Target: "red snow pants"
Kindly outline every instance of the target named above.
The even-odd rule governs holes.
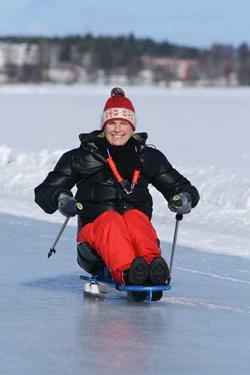
[[[131,264],[135,257],[142,255],[149,264],[155,257],[160,256],[160,250],[158,244],[156,232],[149,219],[144,213],[136,209],[132,209],[122,214],[115,211],[108,211],[102,214],[92,222],[84,226],[79,232],[77,236],[77,242],[86,242],[95,249],[97,253],[101,256],[112,275],[118,282],[122,283],[122,271],[129,269]]]

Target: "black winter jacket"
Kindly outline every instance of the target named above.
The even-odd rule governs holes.
[[[152,215],[153,205],[152,199],[147,186],[151,184],[164,195],[167,201],[176,194],[184,191],[190,193],[192,201],[192,207],[196,206],[199,200],[199,194],[196,188],[184,177],[176,170],[172,166],[163,154],[158,150],[145,145],[147,137],[147,133],[138,133],[133,136],[133,144],[136,153],[142,162],[141,173],[137,184],[131,194],[127,194],[117,182],[107,164],[106,159],[107,157],[100,146],[101,131],[95,131],[90,133],[80,135],[81,146],[63,154],[54,169],[39,186],[35,187],[35,202],[46,212],[52,214],[57,210],[58,202],[58,198],[61,192],[65,192],[72,195],[71,190],[75,184],[77,187],[76,200],[82,203],[84,207],[81,219],[83,225],[92,221],[102,213],[108,210],[115,210],[122,213],[129,209],[134,208],[141,210],[151,219]]]

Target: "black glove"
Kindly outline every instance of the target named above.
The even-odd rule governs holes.
[[[191,197],[189,193],[185,192],[181,192],[181,193],[174,195],[169,201],[169,202],[168,206],[171,211],[181,214],[186,214],[190,212],[192,207]]]
[[[68,218],[77,215],[83,208],[82,204],[78,202],[72,197],[64,193],[62,193],[59,195],[58,202],[58,208],[61,214]]]

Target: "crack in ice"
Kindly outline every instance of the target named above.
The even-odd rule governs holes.
[[[227,277],[217,274],[207,272],[196,270],[191,269],[177,266],[176,265],[175,269],[186,272],[190,272],[190,273],[202,275],[207,276],[224,280],[234,282],[245,284],[246,284],[250,285],[250,281],[239,279],[237,278]]]

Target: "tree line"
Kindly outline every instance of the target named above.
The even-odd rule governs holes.
[[[237,75],[238,82],[242,85],[250,85],[250,46],[245,42],[238,46],[219,44],[214,44],[208,48],[201,48],[178,45],[167,41],[158,42],[150,38],[137,38],[132,34],[125,36],[95,36],[89,33],[85,35],[74,35],[63,37],[4,37],[0,38],[0,42],[19,44],[22,43],[33,44],[37,44],[39,48],[39,66],[42,68],[51,64],[51,56],[54,56],[53,61],[60,63],[65,62],[84,67],[90,75],[101,68],[107,75],[119,69],[125,71],[128,76],[136,75],[144,67],[143,56],[160,57],[167,57],[185,60],[186,59],[198,60],[199,66],[199,73],[195,79],[199,79],[202,77],[209,79],[214,79],[217,77],[230,77],[233,73]]]

